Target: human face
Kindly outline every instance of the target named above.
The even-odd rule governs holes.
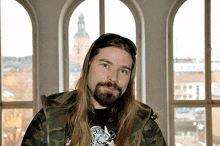
[[[126,90],[127,87],[130,79],[132,66],[132,58],[129,53],[124,50],[120,48],[114,47],[108,47],[100,49],[98,54],[94,57],[90,63],[90,66],[88,76],[88,87],[91,92],[92,96],[92,102],[94,106],[94,108],[105,108],[110,106],[117,102],[119,98],[123,95]]]

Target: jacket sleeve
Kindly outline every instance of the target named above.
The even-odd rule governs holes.
[[[142,132],[144,140],[142,140],[140,146],[167,146],[165,140],[161,131],[159,127],[156,122],[152,119],[150,118],[144,127],[143,131]]]
[[[35,116],[28,127],[24,136],[22,142],[21,146],[45,146],[47,145],[46,138],[47,140],[46,123],[46,119],[45,115],[43,111],[43,109],[41,109]]]

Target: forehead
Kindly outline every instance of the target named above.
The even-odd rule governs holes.
[[[122,65],[126,65],[130,67],[132,66],[132,58],[130,54],[121,48],[115,47],[108,47],[100,49],[98,54],[94,57],[94,60],[99,61],[101,59],[108,59],[106,60],[110,61],[115,64]]]

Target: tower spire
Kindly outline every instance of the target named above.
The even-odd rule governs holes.
[[[81,13],[78,18],[78,30],[75,35],[75,37],[78,36],[88,36],[88,35],[85,30],[85,26],[84,15]]]

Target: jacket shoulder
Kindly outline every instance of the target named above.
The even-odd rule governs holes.
[[[145,125],[142,132],[144,140],[143,138],[141,141],[141,143],[144,143],[148,145],[154,144],[156,146],[166,146],[166,143],[161,130],[158,125],[153,119],[149,119],[147,123]]]
[[[139,102],[136,103],[138,103],[137,106],[138,108],[134,122],[132,141],[132,144],[135,145],[147,145],[162,146],[166,146],[165,140],[159,127],[155,120],[158,116],[159,115],[155,112],[153,110],[151,107],[143,103]],[[140,137],[142,138],[139,138]]]
[[[134,123],[133,132],[136,132],[141,130],[142,128],[143,130],[143,125],[149,120],[152,114],[152,109],[147,105],[140,102],[136,102],[137,110],[135,116]]]
[[[158,118],[158,116],[157,112],[156,112],[148,105],[141,102],[137,102],[137,111],[136,116],[137,116],[143,120],[145,120],[150,118],[154,120]]]
[[[41,109],[35,116],[28,127],[22,141],[22,146],[41,145],[46,145],[46,118],[44,114],[43,109]]]

